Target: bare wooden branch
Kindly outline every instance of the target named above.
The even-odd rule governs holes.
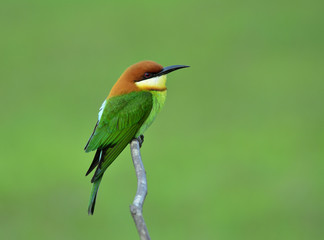
[[[137,191],[132,205],[130,205],[130,210],[136,226],[138,232],[141,240],[150,240],[150,237],[144,220],[142,210],[143,212],[143,205],[145,198],[147,194],[147,185],[146,174],[142,161],[140,151],[140,144],[138,139],[133,139],[130,144],[132,158],[136,173],[137,181]]]

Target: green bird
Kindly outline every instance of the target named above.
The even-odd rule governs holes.
[[[88,209],[88,214],[93,215],[97,194],[101,180],[105,171],[110,165],[133,139],[142,136],[144,132],[152,123],[164,104],[167,90],[166,85],[166,74],[178,69],[189,67],[184,65],[174,65],[163,68],[160,64],[152,61],[142,61],[129,67],[120,77],[111,90],[107,98],[103,103],[99,111],[98,120],[92,133],[85,147],[85,152],[90,152],[96,150],[94,158],[86,174],[86,176],[96,168],[95,172],[91,180],[93,184]]]

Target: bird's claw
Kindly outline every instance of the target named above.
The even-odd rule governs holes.
[[[140,148],[141,148],[144,141],[144,135],[140,135],[137,139],[139,142],[139,144]]]

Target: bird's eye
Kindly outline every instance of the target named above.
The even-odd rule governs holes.
[[[144,75],[144,78],[148,78],[152,77],[153,74],[151,73],[146,72]]]

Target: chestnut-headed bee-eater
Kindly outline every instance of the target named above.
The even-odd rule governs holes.
[[[109,166],[133,139],[141,136],[154,120],[157,114],[161,109],[165,102],[167,89],[166,86],[166,74],[179,69],[189,67],[184,65],[174,65],[163,68],[160,64],[152,61],[142,61],[129,67],[120,77],[111,90],[107,98],[103,103],[99,111],[98,119],[93,132],[88,141],[85,147],[85,152],[96,151],[94,158],[86,174],[87,175],[96,168],[95,172],[91,180],[93,184],[88,209],[88,213],[93,215],[98,189],[104,173]]]

